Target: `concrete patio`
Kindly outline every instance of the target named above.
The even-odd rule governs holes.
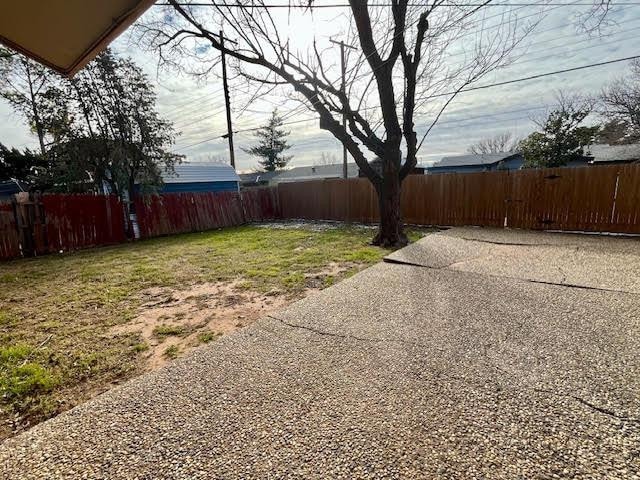
[[[640,479],[640,242],[635,239],[461,228],[430,235],[363,272],[171,364],[163,369],[138,378],[0,445],[0,478],[192,479],[229,478],[403,478],[451,479],[578,478]]]

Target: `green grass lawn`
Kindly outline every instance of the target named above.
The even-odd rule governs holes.
[[[308,291],[310,275],[317,271],[323,287],[380,260],[386,251],[367,245],[373,235],[373,230],[356,227],[335,227],[319,230],[311,228],[262,228],[255,225],[167,237],[110,247],[8,262],[0,265],[0,439],[64,410],[143,370],[143,358],[149,348],[137,331],[113,335],[113,327],[131,322],[139,313],[143,300],[142,292],[151,287],[179,288],[205,282],[234,282],[237,288],[296,299]],[[214,340],[219,334],[203,331],[197,336],[203,344]],[[174,345],[165,348],[166,357],[173,358],[182,352]],[[163,326],[158,336],[179,335],[180,331]],[[321,274],[334,265],[342,265],[338,275]],[[411,232],[414,239],[422,234]]]

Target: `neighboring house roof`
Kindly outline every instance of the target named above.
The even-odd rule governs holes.
[[[622,162],[628,162],[640,160],[640,144],[616,145],[599,144],[597,145],[592,145],[585,154],[593,158],[593,163]]]
[[[282,173],[281,171],[271,171],[267,172],[254,172],[239,174],[240,179],[241,183],[249,183],[268,182],[276,176]]]
[[[11,179],[12,180],[0,181],[0,197],[7,197],[19,192],[26,191],[26,188],[22,185],[18,181]]]
[[[219,182],[226,181],[240,182],[240,179],[235,170],[229,165],[218,163],[209,163],[185,162],[175,166],[175,174],[162,173],[164,184],[187,183]]]
[[[382,159],[376,157],[375,159],[367,161],[371,168],[380,175],[382,175],[383,165]],[[420,164],[416,164],[412,171],[412,174],[418,173],[420,174],[424,174],[424,170],[428,167]],[[360,170],[360,176],[366,177],[366,174]],[[404,164],[404,158],[402,163]]]
[[[343,163],[338,164],[296,167],[284,171],[272,179],[273,183],[279,183],[288,182],[309,180],[331,178],[341,178],[343,174]],[[358,166],[354,163],[347,163],[348,178],[358,177]]]
[[[0,42],[13,49],[22,53],[64,75],[71,76],[83,67],[128,27],[145,11],[154,4],[156,0],[111,0],[85,2],[87,0],[16,0],[3,2],[0,18]]]
[[[519,154],[514,152],[502,152],[504,153],[486,154],[468,154],[464,155],[443,157],[440,161],[434,163],[430,168],[433,168],[448,167],[446,168],[485,165],[492,165],[506,159]]]

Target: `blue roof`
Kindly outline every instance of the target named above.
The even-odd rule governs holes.
[[[164,184],[189,183],[233,182],[239,182],[240,180],[235,170],[229,165],[220,163],[206,162],[185,162],[179,165],[175,165],[175,174],[162,173]]]
[[[502,153],[480,154],[468,154],[456,156],[451,156],[443,157],[440,161],[436,162],[429,168],[452,167],[488,166],[499,162],[503,160],[519,154],[515,152],[504,152]]]
[[[15,180],[8,180],[6,181],[0,181],[0,197],[8,197],[14,194],[19,192],[24,191],[18,184]]]

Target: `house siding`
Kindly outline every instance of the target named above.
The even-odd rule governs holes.
[[[158,193],[174,193],[197,192],[213,192],[236,191],[238,190],[238,181],[216,181],[212,182],[165,183]]]
[[[467,173],[480,172],[492,170],[491,165],[467,165],[465,166],[453,166],[431,167],[427,167],[427,173],[431,174],[444,173]]]

